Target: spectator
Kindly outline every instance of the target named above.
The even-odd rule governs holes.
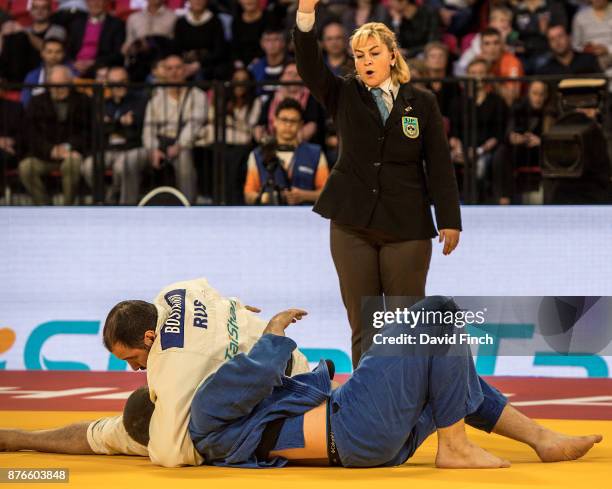
[[[477,0],[429,0],[428,4],[432,10],[437,11],[440,17],[441,23],[446,32],[460,38],[467,33],[474,18],[474,6]]]
[[[42,62],[39,67],[29,72],[24,79],[24,83],[29,84],[42,84],[46,83],[46,77],[51,68],[64,63],[65,52],[63,43],[56,39],[51,38],[44,41],[41,53]],[[45,91],[45,87],[36,87],[34,88],[23,88],[21,94],[21,102],[26,108],[32,96],[41,94]]]
[[[319,130],[318,123],[323,117],[322,109],[306,87],[302,85],[302,80],[298,74],[296,65],[293,62],[286,65],[282,75],[279,81],[286,82],[298,82],[301,84],[286,85],[278,87],[272,99],[270,99],[264,104],[262,114],[255,132],[255,138],[257,142],[261,142],[262,138],[267,134],[273,134],[275,126],[274,122],[277,106],[287,98],[296,99],[302,108],[302,123],[298,135],[300,141],[307,141],[312,140]]]
[[[174,169],[178,188],[191,203],[195,203],[197,184],[192,151],[197,139],[201,137],[202,128],[207,118],[208,103],[205,93],[198,88],[181,86],[186,80],[186,69],[182,57],[172,54],[164,60],[164,74],[166,83],[178,85],[156,90],[147,105],[142,138],[145,147],[150,153],[150,158],[153,168],[159,170],[164,164],[170,164]]]
[[[249,65],[254,59],[263,56],[263,52],[260,41],[267,25],[269,21],[269,16],[268,12],[263,10],[259,0],[238,0],[237,14],[233,17],[232,28],[232,53],[234,61],[245,67]]]
[[[326,62],[334,74],[338,76],[345,76],[354,72],[354,62],[348,53],[347,38],[343,25],[337,21],[330,21],[323,27],[321,39]]]
[[[433,78],[447,78],[449,65],[448,64],[449,51],[446,45],[438,41],[434,41],[427,44],[424,49],[424,55],[425,65],[427,70],[426,77]],[[437,99],[439,108],[447,123],[450,114],[452,101],[459,95],[458,84],[451,82],[436,81],[427,83],[427,88],[433,92]]]
[[[123,60],[121,49],[125,39],[125,26],[122,20],[106,13],[108,0],[87,0],[88,14],[79,16],[71,23],[69,31],[69,57],[74,60],[74,66],[81,78],[94,78],[96,69],[102,66],[112,66],[123,65]]]
[[[594,54],[577,52],[572,49],[570,37],[563,26],[559,25],[549,27],[547,34],[548,40],[553,57],[537,71],[538,74],[549,75],[555,75],[598,74],[602,72],[597,58]]]
[[[451,120],[451,136],[449,140],[453,162],[461,167],[465,162],[465,154],[467,149],[471,150],[469,157],[475,160],[476,177],[478,182],[478,198],[481,203],[487,201],[491,195],[492,188],[491,181],[491,162],[495,150],[504,137],[507,111],[507,107],[503,99],[494,91],[490,85],[483,82],[483,78],[487,77],[491,67],[485,59],[477,58],[470,63],[467,70],[468,76],[476,80],[476,88],[474,98],[468,102],[475,105],[476,119],[475,136],[476,148],[469,147],[470,141],[464,139],[465,135],[461,98],[459,97],[453,102],[453,116]],[[458,177],[462,176],[460,171]]]
[[[104,168],[113,170],[113,183],[107,195],[106,202],[111,203],[116,203],[116,196],[119,192],[119,205],[134,205],[138,203],[141,176],[148,160],[148,152],[143,148],[141,139],[146,99],[139,94],[129,91],[127,86],[129,80],[127,71],[122,67],[110,67],[105,82],[124,86],[110,87],[110,97],[105,101],[104,118],[105,146],[104,151]],[[93,190],[94,184],[94,159],[90,156],[84,160],[82,172],[87,183]]]
[[[349,0],[349,6],[342,15],[342,22],[346,32],[352,34],[355,29],[368,22],[381,22],[391,26],[391,17],[384,5],[380,3],[380,0]]]
[[[503,41],[505,51],[514,52],[518,41],[518,33],[512,29],[512,24],[513,14],[512,10],[504,6],[499,6],[491,8],[488,27],[496,28],[500,33]],[[481,33],[477,33],[473,38],[468,48],[462,54],[459,60],[455,63],[454,70],[455,76],[465,76],[467,66],[472,60],[481,55]]]
[[[271,160],[265,161],[269,157],[261,146],[257,148],[249,155],[247,166],[247,174],[244,190],[244,197],[247,204],[263,203],[261,204],[275,203],[274,199],[270,197],[270,192],[275,190],[267,187],[268,177],[273,177],[274,184],[281,190],[281,197],[288,205],[297,205],[316,201],[329,175],[329,171],[325,155],[319,145],[303,142],[299,143],[298,135],[303,121],[301,105],[294,99],[285,99],[276,108],[274,123],[276,148]],[[278,164],[274,164],[273,160],[275,156],[279,159]],[[274,174],[269,176],[269,171]]]
[[[131,81],[143,81],[146,77],[150,70],[152,61],[158,56],[171,54],[173,46],[174,27],[176,20],[176,16],[173,10],[169,9],[165,6],[165,0],[148,0],[146,8],[133,13],[128,18],[126,26],[126,40],[122,47],[122,52],[126,59]]]
[[[545,117],[545,109],[548,99],[548,85],[541,81],[532,81],[529,86],[527,96],[515,102],[511,110],[505,138],[495,155],[494,168],[498,170],[501,178],[501,196],[498,202],[503,205],[513,202],[523,204],[542,204],[543,198],[541,182],[540,157],[541,136],[544,131]]]
[[[25,28],[18,23],[13,21],[7,22],[3,29],[5,33],[0,63],[2,73],[9,81],[22,82],[29,71],[36,68],[41,62],[40,53],[44,40],[52,38],[65,42],[66,38],[66,32],[64,28],[51,22],[51,0],[32,0],[30,8],[31,26]]]
[[[150,72],[145,81],[150,84],[165,83],[165,69],[164,62],[167,57],[159,56],[152,61]]]
[[[179,18],[175,25],[174,36],[176,49],[182,56],[185,62],[185,71],[187,79],[193,78],[197,81],[229,78],[231,70],[229,48],[226,43],[222,24],[218,16],[208,9],[208,0],[190,0],[188,9],[184,17]]]
[[[493,28],[487,28],[481,34],[481,38],[482,58],[488,62],[491,68],[491,75],[495,77],[513,78],[520,77],[524,75],[523,67],[519,59],[511,53],[505,50],[500,32]],[[521,84],[517,82],[503,82],[496,85],[499,93],[509,106],[518,98],[520,94]]]
[[[78,92],[72,86],[52,87],[44,93],[33,97],[26,111],[26,120],[28,135],[28,156],[19,163],[19,174],[21,182],[30,194],[35,205],[42,205],[51,203],[42,178],[55,170],[61,170],[64,205],[73,205],[80,179],[82,158],[90,144],[91,128],[91,100],[86,96]],[[70,85],[74,82],[71,70],[67,66],[58,65],[51,69],[47,77],[48,83]]]
[[[421,4],[417,5],[416,0],[390,0],[389,4],[390,8],[393,29],[395,33],[403,55],[408,58],[416,57],[422,53],[425,46],[428,42],[439,40],[439,27],[437,14],[432,11],[428,6]]]
[[[283,31],[275,27],[269,27],[263,34],[260,43],[261,47],[264,52],[264,57],[255,61],[248,67],[252,73],[256,82],[268,81],[273,82],[279,80],[283,72],[285,65],[289,62],[286,46],[285,37]],[[266,85],[257,87],[257,95],[263,95],[264,103],[272,95],[276,87],[273,85]]]
[[[237,68],[232,77],[233,85],[226,104],[224,160],[225,176],[225,203],[232,205],[240,205],[244,204],[243,188],[245,180],[247,158],[252,147],[253,135],[253,130],[262,112],[261,100],[256,97],[253,75],[245,68]],[[207,131],[206,141],[213,142],[214,138],[213,132],[215,113],[212,107],[209,113],[209,123],[206,127]]]
[[[20,157],[22,156],[24,139],[24,116],[22,106],[17,102],[5,99],[2,87],[3,80],[0,79],[0,179],[3,179],[5,170],[9,168],[15,168]]]
[[[576,51],[591,53],[598,57],[600,66],[605,70],[609,70],[612,66],[612,7],[607,0],[591,0],[591,7],[585,7],[576,14],[573,20],[572,37],[572,43]]]
[[[562,4],[555,0],[523,0],[518,2],[514,8],[514,28],[519,34],[520,46],[516,52],[523,64],[524,69],[528,75],[538,73],[540,69],[546,62],[548,58],[549,45],[547,39],[547,31],[549,27],[554,25],[567,26],[567,15]]]

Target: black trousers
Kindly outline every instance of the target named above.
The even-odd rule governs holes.
[[[362,354],[369,346],[367,339],[374,330],[370,322],[363,322],[361,313],[362,297],[387,296],[396,296],[413,297],[415,301],[425,296],[425,285],[431,257],[432,248],[431,239],[403,241],[381,231],[344,225],[331,221],[330,242],[332,256],[339,280],[341,294],[347,313],[352,332],[352,357],[353,369],[357,366]],[[392,299],[384,301],[388,310],[411,305],[405,302],[394,304]]]

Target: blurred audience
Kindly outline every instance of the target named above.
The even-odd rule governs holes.
[[[572,27],[572,43],[575,50],[579,52],[584,52],[593,54],[598,57],[601,68],[609,73],[610,68],[612,68],[612,7],[607,0],[591,0],[591,6],[582,9],[574,16]]]
[[[253,74],[255,81],[260,82],[269,81],[271,82],[279,80],[283,72],[285,66],[289,61],[284,32],[277,27],[272,26],[266,28],[262,36],[260,44],[265,56],[253,61],[248,68]],[[257,87],[257,95],[264,95],[264,101],[267,101],[273,94],[275,90],[275,85],[265,85]]]
[[[427,43],[438,40],[440,36],[439,31],[438,18],[437,14],[426,5],[420,4],[415,0],[390,0],[389,4],[392,26],[403,55],[408,58],[415,57],[423,53],[424,48]]]
[[[335,75],[343,77],[354,72],[354,61],[348,52],[347,35],[341,22],[332,20],[323,27],[321,34],[321,45],[327,65]]]
[[[62,85],[50,88],[45,92],[32,98],[26,112],[26,123],[28,142],[27,157],[19,163],[19,178],[31,197],[35,205],[50,204],[44,177],[57,170],[61,172],[63,200],[64,205],[74,205],[81,174],[81,165],[84,157],[91,145],[91,99],[72,88],[73,76],[68,66],[56,65],[47,74],[47,83]]]
[[[26,140],[24,136],[25,127],[24,124],[24,114],[21,104],[17,102],[5,99],[3,90],[1,84],[3,80],[0,79],[0,179],[3,179],[5,170],[16,168],[19,159],[23,153]]]
[[[145,169],[148,161],[148,152],[142,145],[142,132],[146,99],[140,94],[128,91],[127,86],[129,82],[128,73],[124,67],[110,67],[106,76],[106,81],[111,87],[109,88],[110,96],[105,102],[104,121],[104,159],[103,164],[105,169],[112,169],[112,183],[105,197],[106,203],[126,205],[137,205],[139,197],[141,176]],[[83,176],[90,188],[94,189],[94,156],[89,156],[84,161],[82,170]]]
[[[541,136],[545,129],[546,106],[548,102],[548,85],[541,81],[532,81],[529,86],[527,96],[517,100],[511,108],[505,137],[495,155],[494,167],[497,171],[497,179],[501,188],[499,204],[541,204],[543,200],[541,181],[540,156]]]
[[[163,67],[165,82],[178,85],[155,90],[154,94],[146,106],[144,126],[142,136],[144,147],[148,150],[151,163],[154,169],[159,170],[166,165],[170,165],[174,170],[177,188],[185,195],[189,202],[194,203],[197,195],[197,181],[192,152],[197,140],[203,136],[202,129],[207,119],[208,101],[204,92],[196,87],[178,86],[185,83],[187,76],[187,70],[182,58],[176,55],[171,55],[164,60]]]
[[[94,78],[96,69],[102,66],[108,67],[112,66],[123,65],[123,57],[121,53],[121,48],[125,40],[125,26],[122,20],[107,13],[108,0],[86,0],[88,11],[86,15],[79,15],[71,24],[69,30],[69,56],[74,62],[74,67],[81,78]]]
[[[602,72],[597,58],[594,54],[584,52],[580,53],[572,49],[570,37],[563,26],[557,25],[549,27],[547,34],[549,44],[552,56],[547,63],[537,70],[537,74],[549,75],[597,74]]]
[[[368,22],[381,22],[391,26],[391,17],[388,11],[382,3],[378,0],[349,0],[348,8],[344,12],[341,19],[345,29],[348,33],[352,34],[355,29]]]
[[[223,27],[219,17],[208,8],[208,0],[190,0],[188,9],[184,17],[180,17],[175,23],[174,38],[176,49],[182,56],[185,63],[185,72],[188,79],[192,78],[198,81],[209,81],[215,79],[228,79],[231,71],[231,58],[228,46],[225,39]]]

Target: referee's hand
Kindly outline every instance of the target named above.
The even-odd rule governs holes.
[[[304,13],[310,13],[314,12],[316,6],[319,1],[320,0],[299,0],[298,7],[298,11]]]
[[[456,229],[440,229],[439,232],[439,242],[444,242],[443,255],[449,255],[456,248],[459,242],[460,235],[460,231]]]

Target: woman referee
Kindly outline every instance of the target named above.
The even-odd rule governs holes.
[[[331,252],[339,278],[341,292],[352,330],[352,359],[354,368],[369,344],[372,325],[361,320],[361,299],[367,296],[424,296],[426,279],[431,256],[431,239],[437,235],[429,205],[434,204],[440,242],[444,241],[443,254],[449,255],[458,244],[461,225],[458,191],[441,116],[434,95],[411,85],[408,67],[400,53],[393,32],[382,23],[368,23],[357,29],[350,38],[355,60],[356,75],[345,79],[338,78],[327,68],[318,45],[314,28],[316,0],[300,0],[294,34],[296,59],[299,73],[305,84],[333,117],[338,131],[340,155],[313,210],[331,221]],[[392,308],[390,301],[386,299],[386,308]]]

